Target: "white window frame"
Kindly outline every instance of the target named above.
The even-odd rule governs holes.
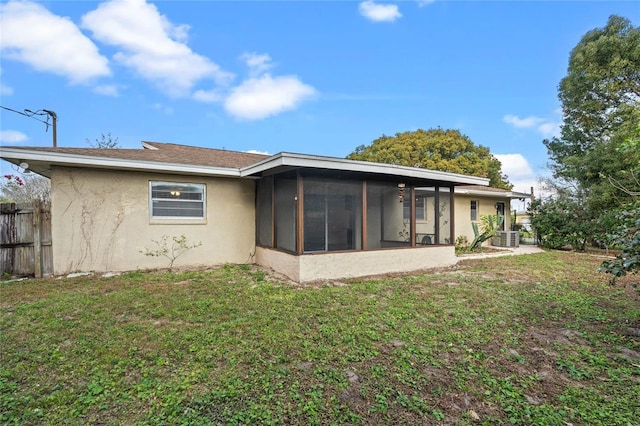
[[[427,221],[427,217],[426,198],[424,197],[416,197],[416,221],[424,222]],[[410,206],[410,197],[403,200],[403,220],[410,220],[411,216],[410,215],[411,211]],[[422,215],[419,215],[421,211]],[[421,200],[421,202],[418,201]]]
[[[479,200],[470,200],[470,217],[471,221],[478,221],[479,216],[478,211],[479,213]],[[475,210],[473,207],[474,202],[475,204]]]
[[[168,220],[191,221],[203,221],[207,217],[206,207],[207,203],[206,192],[206,184],[202,183],[188,182],[179,182],[157,181],[149,181],[149,215],[151,220]],[[153,205],[154,201],[178,201],[177,199],[165,198],[153,198],[153,188],[157,185],[165,185],[174,186],[179,191],[181,187],[192,186],[196,186],[202,188],[202,200],[191,200],[179,199],[180,202],[190,202],[202,204],[202,216],[154,216],[153,211],[154,213]]]

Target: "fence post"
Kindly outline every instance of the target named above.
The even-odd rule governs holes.
[[[42,272],[41,237],[41,203],[38,199],[33,202],[33,232],[34,274],[35,278],[42,278],[43,276]]]

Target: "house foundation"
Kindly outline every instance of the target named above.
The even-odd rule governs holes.
[[[297,282],[301,283],[320,280],[337,279],[392,273],[407,272],[431,268],[451,266],[457,262],[454,246],[432,246],[426,247],[383,250],[344,252],[328,252],[299,255],[295,255],[281,251],[262,247],[256,247],[256,263],[262,266],[270,268]]]

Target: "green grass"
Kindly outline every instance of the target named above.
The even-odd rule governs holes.
[[[258,268],[227,265],[217,270],[175,273],[133,272],[119,277],[34,280],[0,284],[0,423],[6,424],[455,424],[634,425],[640,420],[640,358],[640,338],[628,331],[640,328],[640,301],[636,292],[607,286],[607,277],[595,272],[600,260],[585,255],[554,252],[536,255],[464,261],[457,268],[429,273],[303,286],[279,282]]]

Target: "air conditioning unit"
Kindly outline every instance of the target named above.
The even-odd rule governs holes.
[[[519,247],[519,231],[498,231],[495,236],[493,240],[493,245],[500,247]]]

